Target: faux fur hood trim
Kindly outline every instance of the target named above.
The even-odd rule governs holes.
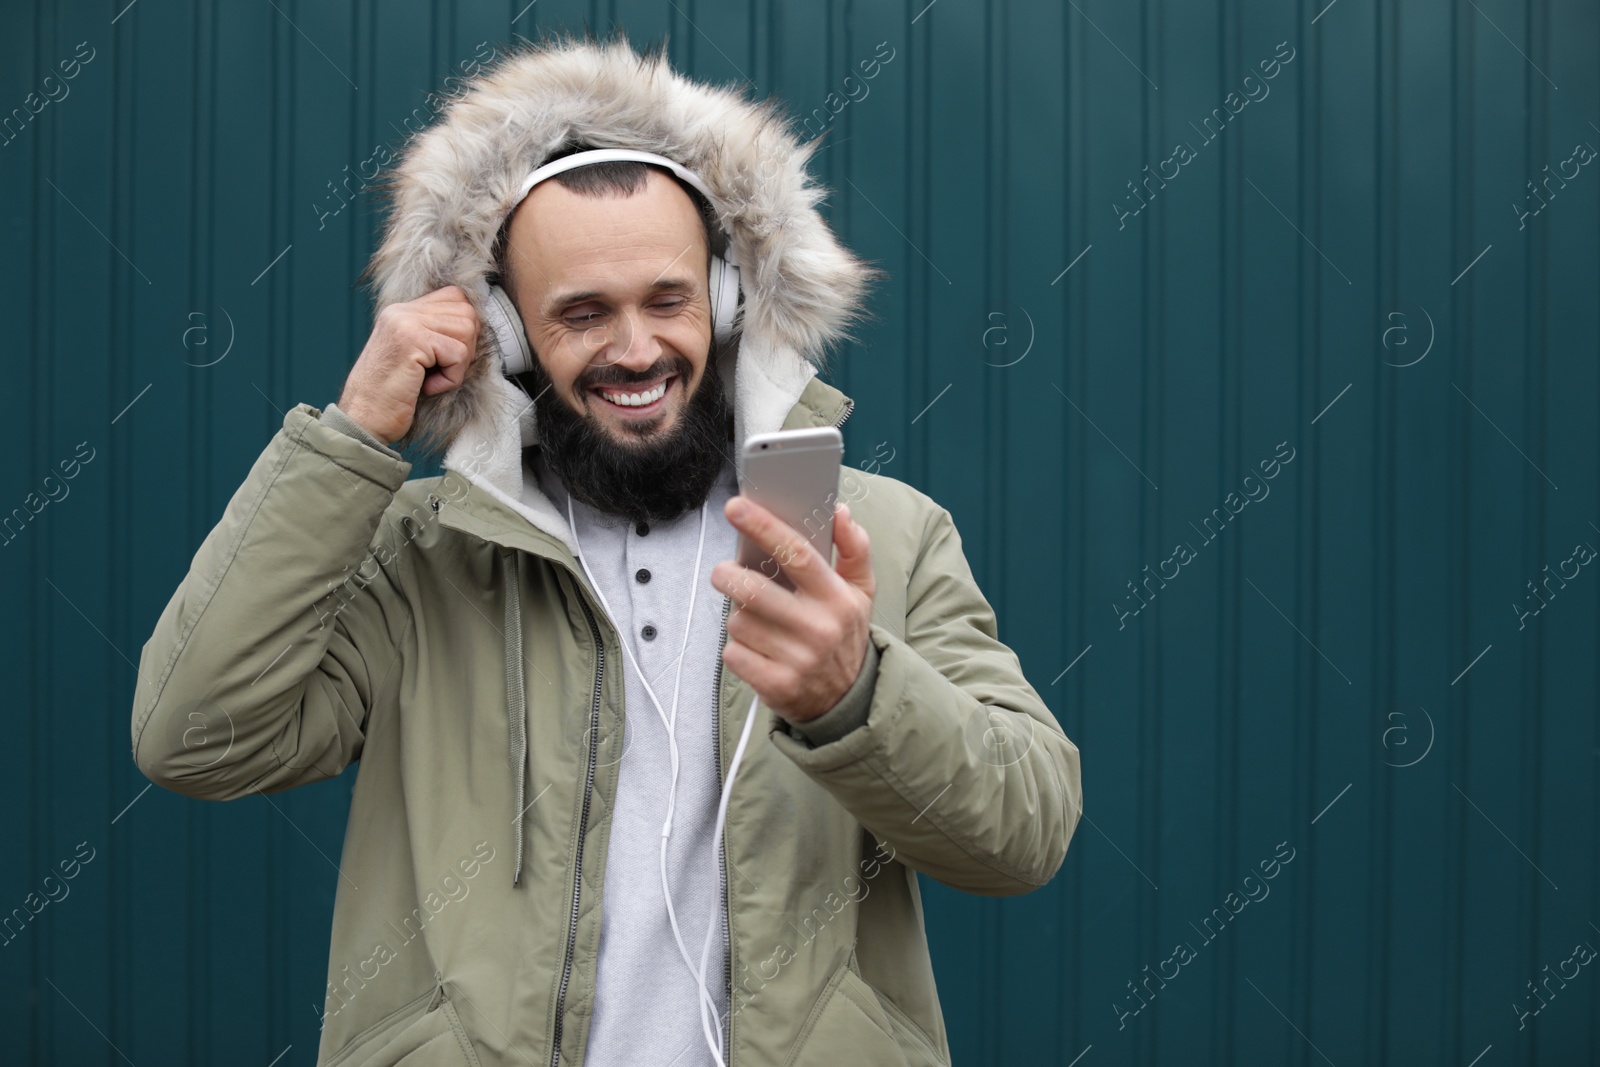
[[[817,145],[796,139],[788,115],[776,100],[750,101],[738,90],[693,82],[671,68],[665,45],[640,55],[620,33],[605,41],[557,34],[522,44],[467,79],[438,122],[414,136],[382,190],[388,211],[383,237],[365,272],[375,293],[375,310],[455,283],[481,303],[484,281],[494,270],[493,247],[521,183],[532,170],[568,144],[629,148],[665,155],[698,173],[711,189],[723,227],[731,234],[744,294],[741,337],[720,364],[732,386],[736,450],[751,433],[778,429],[808,380],[824,367],[828,347],[853,338],[848,331],[865,317],[864,290],[884,273],[842,247],[817,209],[827,192],[812,182],[805,168]],[[421,399],[407,444],[446,454],[444,464],[486,485],[530,520],[568,540],[565,521],[536,488],[523,484],[521,447],[538,440],[527,397],[499,370],[484,330],[462,386],[448,393]]]

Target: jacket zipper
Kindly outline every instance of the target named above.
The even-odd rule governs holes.
[[[726,859],[725,841],[718,841],[722,901],[721,918],[725,963],[725,991],[728,1010],[724,1022],[723,1047],[726,1053],[724,1063],[731,1067],[732,1062],[731,1035],[731,1020],[733,1004],[732,981],[733,962],[728,919],[729,893]],[[731,596],[725,593],[713,691],[713,733],[715,758],[720,796],[723,781],[722,758],[720,739],[720,693],[723,669],[722,653],[727,641],[726,625],[731,605]]]
[[[551,1067],[558,1067],[564,1020],[565,995],[569,985],[575,948],[576,928],[579,916],[579,896],[581,881],[581,869],[590,803],[595,772],[599,730],[599,718],[605,650],[600,632],[584,595],[580,591],[579,601],[588,622],[597,652],[597,657],[589,736],[589,752],[574,871],[571,912],[555,1014],[552,1045]]]
[[[436,984],[428,1006],[427,1011],[431,1012],[437,1009],[439,1005],[445,997],[445,988],[441,970],[435,970],[434,975]]]

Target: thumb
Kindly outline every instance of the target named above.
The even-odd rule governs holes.
[[[871,568],[869,536],[863,527],[854,521],[847,504],[841,503],[834,513],[834,540],[837,552],[836,572],[849,583],[867,594],[869,598],[875,593],[875,579]]]

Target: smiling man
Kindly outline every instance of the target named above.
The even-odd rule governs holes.
[[[512,215],[501,258],[503,283],[519,311],[532,349],[539,357],[529,375],[544,460],[576,498],[601,511],[639,521],[670,519],[703,502],[726,463],[732,436],[731,413],[715,358],[709,358],[712,333],[707,282],[713,238],[707,215],[694,201],[694,191],[662,169],[618,161],[576,169],[536,186]]]
[[[369,266],[378,311],[336,404],[291,408],[205,541],[144,646],[132,719],[133,757],[150,779],[192,797],[226,801],[333,778],[358,761],[335,899],[318,1064],[647,1067],[950,1063],[922,917],[918,876],[994,897],[1034,891],[1059,871],[1082,807],[1078,751],[1025,677],[967,563],[949,510],[885,473],[840,475],[832,560],[741,493],[740,446],[755,433],[843,424],[855,402],[819,377],[824,352],[860,314],[872,269],[841,246],[815,208],[820,196],[780,108],[692,82],[620,40],[530,44],[483,73],[407,151],[393,178],[386,232]],[[733,561],[740,532],[781,563],[793,590]],[[412,479],[403,447],[443,455],[444,475]],[[621,161],[593,154],[596,144],[644,156]]]

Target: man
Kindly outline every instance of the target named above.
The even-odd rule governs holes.
[[[753,503],[740,513],[738,448],[754,432],[842,423],[854,402],[820,380],[814,363],[857,314],[870,269],[840,247],[816,211],[804,159],[776,108],[692,83],[619,40],[531,45],[486,73],[411,147],[393,179],[393,212],[371,267],[381,309],[337,405],[293,408],[204,544],[145,647],[133,718],[134,758],[151,779],[196,798],[227,799],[333,777],[360,758],[337,891],[319,1064],[948,1064],[949,1052],[926,946],[915,871],[976,894],[1011,895],[1042,886],[1059,868],[1082,806],[1078,754],[1001,641],[947,510],[887,474],[841,474],[833,562]],[[699,177],[710,200],[668,168],[635,163],[581,165],[517,194],[535,167],[597,143],[663,155]],[[490,329],[485,278],[507,291],[534,365],[513,382]],[[742,263],[742,325],[719,341],[706,268],[713,254]],[[782,564],[794,591],[731,561],[740,531]],[[396,444],[445,447],[445,476],[412,481]],[[754,726],[717,835],[715,809],[745,726]]]

